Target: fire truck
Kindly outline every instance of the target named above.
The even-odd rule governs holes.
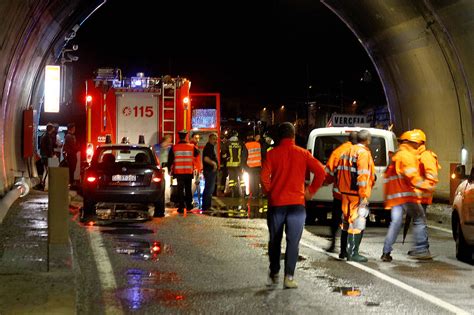
[[[207,139],[207,134],[213,132],[220,136],[220,93],[190,93],[191,82],[187,78],[166,76],[156,77],[148,77],[141,73],[129,78],[123,77],[120,69],[107,68],[97,70],[95,79],[86,80],[86,119],[87,159],[89,160],[96,146],[105,143],[108,136],[113,144],[120,142],[127,137],[131,143],[138,143],[139,136],[143,136],[145,143],[151,146],[159,142],[162,137],[168,134],[172,136],[173,144],[178,140],[177,132],[184,129],[194,133],[199,133],[203,142],[198,145],[202,149]]]

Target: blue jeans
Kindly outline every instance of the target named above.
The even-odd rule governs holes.
[[[208,210],[211,206],[212,200],[212,196],[214,192],[216,181],[217,171],[205,171],[203,172],[205,183],[205,185],[203,193],[202,202],[202,210]]]
[[[277,274],[280,269],[280,265],[281,245],[283,233],[283,228],[285,228],[286,239],[285,266],[285,275],[294,275],[299,252],[299,244],[303,231],[306,215],[306,211],[304,205],[289,205],[287,206],[280,206],[270,207],[270,208],[267,214],[267,223],[269,231],[269,242],[268,249],[269,253],[270,269],[270,274]]]
[[[427,251],[429,247],[426,219],[422,206],[416,203],[407,203],[392,207],[391,211],[391,222],[384,242],[383,253],[390,253],[393,249],[393,245],[395,242],[403,224],[403,213],[405,212],[412,217],[413,223],[414,246],[413,250],[420,252]]]

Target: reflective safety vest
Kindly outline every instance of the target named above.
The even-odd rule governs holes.
[[[341,153],[337,168],[337,177],[338,187],[341,193],[349,195],[358,196],[361,198],[369,198],[371,194],[371,191],[375,181],[375,168],[372,156],[370,150],[365,146],[361,144],[355,144],[357,145],[352,145],[346,150]]]
[[[260,143],[259,143],[255,141],[253,141],[245,143],[248,152],[247,161],[247,165],[250,167],[259,167],[262,165],[261,162],[261,148]]]
[[[173,174],[193,174],[194,150],[194,145],[187,143],[179,143],[173,146],[174,159],[173,166]]]
[[[410,202],[417,203],[421,203],[422,192],[428,192],[433,190],[432,186],[428,181],[423,179],[420,175],[420,164],[417,155],[417,151],[408,144],[401,144],[397,152],[393,155],[391,164],[388,166],[384,176],[385,207],[388,208]]]
[[[420,164],[420,176],[421,176],[431,183],[433,190],[431,191],[422,191],[422,204],[432,204],[433,194],[434,190],[436,186],[439,181],[438,174],[438,170],[441,168],[438,162],[438,158],[436,154],[430,150],[426,149],[425,145],[421,145],[418,149],[418,157]]]
[[[228,146],[229,150],[229,159],[227,162],[227,167],[239,167],[241,164],[241,154],[242,148],[240,143],[236,141],[230,141]]]
[[[336,148],[331,154],[326,164],[325,169],[326,176],[325,181],[328,185],[329,184],[333,183],[333,197],[341,200],[341,196],[337,180],[337,168],[341,154],[351,148],[352,144],[349,140]]]

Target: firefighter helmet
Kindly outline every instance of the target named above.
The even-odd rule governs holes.
[[[420,144],[425,142],[426,141],[426,137],[423,131],[422,131],[418,129],[414,129],[414,130],[407,131],[402,134],[399,139],[401,141],[408,141]]]

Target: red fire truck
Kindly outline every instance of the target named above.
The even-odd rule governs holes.
[[[86,80],[87,144],[88,160],[97,144],[106,143],[106,136],[110,137],[112,143],[120,143],[125,136],[132,143],[137,143],[140,135],[144,136],[145,143],[151,146],[157,143],[166,134],[172,135],[173,143],[177,141],[177,132],[184,129],[201,134],[202,143],[200,143],[201,150],[207,139],[206,135],[214,131],[220,137],[220,93],[190,93],[191,82],[186,78],[166,76],[158,77],[147,77],[142,73],[138,73],[136,77],[124,78],[119,69],[108,69],[98,69],[95,79]]]

